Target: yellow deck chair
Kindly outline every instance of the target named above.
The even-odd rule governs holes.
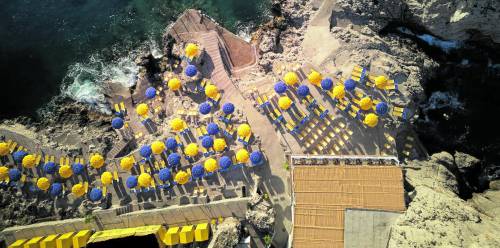
[[[114,104],[114,106],[115,112],[120,113],[121,112],[120,109],[119,104]]]
[[[86,180],[84,183],[84,189],[85,193],[88,193],[89,185],[89,184]]]
[[[49,160],[50,162],[54,162],[55,164],[55,156],[51,155],[53,156],[50,156]]]
[[[144,165],[143,163],[140,163],[140,172],[141,174],[145,172]]]
[[[59,248],[71,248],[72,246],[72,238],[74,234],[74,232],[63,233],[60,237],[59,236],[56,240],[56,247]]]
[[[351,73],[351,78],[356,81],[359,81],[362,73],[363,68],[357,65],[355,65]]]
[[[10,248],[23,248],[24,244],[29,240],[25,239],[20,239],[18,240],[17,240],[9,246],[7,247]]]
[[[41,241],[40,246],[40,248],[56,248],[56,240],[59,235],[57,234],[52,234],[50,235],[49,235]]]
[[[126,108],[123,101],[121,102],[120,103],[120,107],[121,111],[126,112]]]
[[[92,231],[88,230],[81,230],[72,238],[73,248],[79,248],[86,247],[88,241],[92,233]]]
[[[121,178],[119,178],[117,170],[115,169],[113,172],[113,177],[116,182],[119,182],[119,179]]]

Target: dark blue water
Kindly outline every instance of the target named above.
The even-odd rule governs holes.
[[[148,40],[158,41],[166,26],[171,22],[186,8],[198,8],[210,15],[233,32],[254,27],[269,18],[269,0],[99,0],[1,0],[0,5],[0,70],[2,74],[0,96],[0,119],[24,115],[34,116],[36,110],[60,92],[62,82],[70,67],[78,63],[88,63],[90,55],[98,55],[101,64],[114,60]]]

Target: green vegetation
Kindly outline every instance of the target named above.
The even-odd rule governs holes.
[[[290,170],[290,164],[289,166],[288,162],[286,162],[283,164],[283,168],[288,171]]]
[[[263,240],[266,246],[267,246],[271,245],[272,239],[271,235],[267,234],[263,237]]]
[[[87,214],[86,216],[85,214],[84,220],[85,218],[84,222],[88,224],[89,223],[94,219],[94,215],[92,214]]]

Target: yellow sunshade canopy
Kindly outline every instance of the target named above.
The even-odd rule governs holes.
[[[71,190],[72,194],[76,196],[76,197],[80,197],[84,195],[85,194],[85,190],[84,186],[80,183],[78,183],[73,186]]]
[[[333,88],[333,96],[337,99],[343,99],[345,96],[345,90],[344,86],[340,85],[338,85]]]
[[[164,142],[160,141],[154,141],[151,145],[151,149],[153,153],[153,154],[158,155],[162,153],[165,149],[165,145]]]
[[[287,72],[283,78],[286,84],[292,86],[298,83],[299,81],[298,75],[294,72]]]
[[[37,187],[42,190],[44,191],[48,190],[50,186],[50,182],[48,178],[44,177],[42,177],[37,180]]]
[[[244,163],[248,162],[249,158],[249,154],[247,150],[245,149],[240,149],[236,154],[236,156],[237,162],[242,163]]]
[[[132,166],[133,168],[134,163],[134,159],[130,156],[126,157],[125,157],[121,159],[120,163],[120,167],[124,170],[131,170]]]
[[[102,155],[98,154],[95,154],[91,156],[90,161],[90,166],[96,169],[97,169],[101,168],[104,164],[104,159]]]
[[[382,75],[383,76],[379,76],[375,78],[375,86],[380,89],[385,89],[386,85],[387,85],[387,81],[388,81],[386,77]]]
[[[113,176],[111,172],[106,171],[101,174],[101,179],[100,179],[103,186],[106,186],[111,184],[113,179]]]
[[[36,162],[36,158],[35,155],[29,154],[30,155],[26,155],[22,160],[22,163],[23,167],[28,168],[32,168],[34,167]]]
[[[68,178],[72,176],[73,174],[73,172],[70,166],[68,165],[62,165],[61,167],[60,165],[59,172],[58,170],[60,176],[63,178],[67,179]]]
[[[185,48],[185,52],[186,56],[192,59],[192,58],[197,56],[199,53],[199,48],[196,44],[192,43],[188,43]]]
[[[250,125],[249,125],[245,123],[243,124],[242,124],[238,127],[237,132],[238,136],[242,137],[246,137],[250,135],[251,135],[251,129]]]
[[[137,114],[141,116],[146,116],[148,112],[149,109],[147,104],[143,103],[142,103],[138,105],[136,109]]]
[[[313,84],[317,86],[321,86],[320,85],[322,78],[321,74],[318,72],[314,70],[312,70],[310,74],[308,76],[308,80]]]
[[[150,174],[146,173],[141,173],[138,178],[138,185],[141,187],[150,187],[152,180],[152,178]]]
[[[4,166],[0,166],[0,180],[2,180],[2,181],[6,179],[7,179],[8,175],[8,171],[9,171],[8,167]]]
[[[371,113],[367,115],[366,116],[364,120],[364,124],[365,124],[370,127],[375,127],[378,123],[378,116],[375,114]]]
[[[209,98],[214,98],[216,97],[218,93],[218,88],[214,85],[210,84],[205,87],[205,92],[206,96],[211,97]]]
[[[364,110],[370,110],[372,108],[373,104],[372,100],[368,97],[365,97],[361,99],[359,103],[361,109]]]
[[[204,163],[204,167],[205,171],[206,171],[210,173],[216,171],[218,168],[217,161],[213,158],[208,158]]]
[[[184,121],[180,118],[174,118],[170,123],[171,129],[175,131],[181,131],[184,127]]]
[[[180,80],[177,78],[173,78],[169,80],[167,84],[168,88],[173,91],[176,91],[180,89],[182,85]]]
[[[188,173],[184,171],[180,170],[175,176],[174,181],[179,184],[182,185],[188,182],[190,177]]]
[[[10,151],[9,148],[8,144],[4,142],[0,142],[0,156],[4,156],[8,155]]]
[[[226,143],[224,139],[222,138],[218,138],[214,140],[214,142],[213,147],[216,152],[220,152],[224,150],[226,147]]]
[[[199,154],[198,145],[195,143],[191,143],[186,146],[185,151],[184,151],[187,156],[194,157]]]
[[[283,96],[281,97],[280,97],[278,101],[278,105],[281,109],[285,110],[289,109],[292,104],[292,100],[288,97],[287,96]]]

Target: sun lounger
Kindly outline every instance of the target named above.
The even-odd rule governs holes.
[[[232,123],[231,122],[232,114],[227,115],[219,116],[219,120],[225,123],[226,124]]]
[[[282,114],[279,109],[275,108],[273,110],[276,115],[276,119],[279,121],[283,122],[284,120],[284,118]]]
[[[202,128],[201,127],[197,127],[196,130],[197,135],[199,140],[203,139],[204,135],[202,131]]]
[[[366,77],[367,73],[366,69],[361,67],[357,65],[355,65],[352,72],[351,73],[351,78],[354,80],[360,82],[358,83],[364,84],[366,80]]]

